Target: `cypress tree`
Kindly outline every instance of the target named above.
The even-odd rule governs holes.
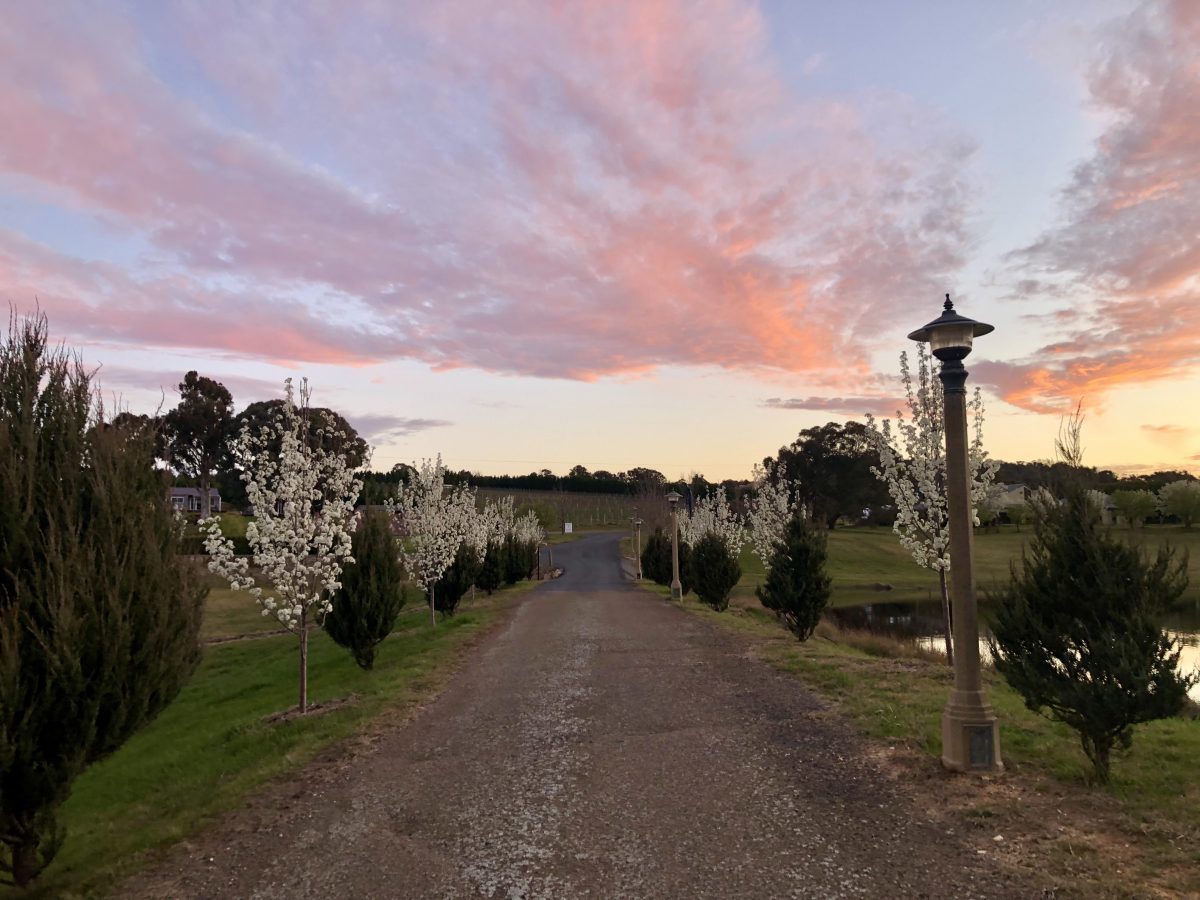
[[[649,535],[642,551],[642,571],[644,576],[661,585],[669,585],[671,578],[670,540],[665,536],[662,527],[656,527],[653,533]]]
[[[690,554],[689,567],[692,584],[700,600],[718,611],[724,611],[728,606],[730,592],[742,576],[739,561],[719,536],[711,532],[698,539]]]
[[[764,607],[772,611],[800,641],[805,641],[812,635],[830,598],[831,580],[825,571],[826,553],[826,534],[810,523],[799,508],[794,513],[784,533],[774,546],[770,569],[764,583],[756,589],[756,594]]]
[[[528,571],[526,561],[523,557],[523,549],[520,542],[513,535],[509,534],[504,538],[502,552],[503,579],[506,584],[513,585],[525,578]]]
[[[1177,558],[1170,548],[1160,548],[1152,561],[1138,550],[1110,536],[1095,514],[1082,487],[1070,486],[1062,504],[1046,499],[1035,506],[1033,537],[1020,567],[1014,566],[1011,586],[999,595],[991,645],[996,668],[1022,697],[1030,710],[1043,712],[1076,730],[1098,781],[1108,781],[1112,748],[1129,748],[1135,724],[1176,714],[1197,677],[1177,673],[1181,646],[1158,626],[1158,616],[1178,599],[1187,585],[1186,558]]]
[[[480,568],[480,562],[477,549],[460,542],[453,561],[434,586],[434,608],[448,617],[453,616],[462,597],[475,581]]]
[[[498,541],[490,541],[476,577],[476,586],[490,595],[498,588],[503,581],[504,572],[503,565],[503,544]]]
[[[357,664],[366,671],[372,669],[377,647],[391,632],[398,614],[405,602],[404,575],[390,527],[389,515],[376,509],[366,511],[353,536],[351,553],[354,561],[346,566],[341,576],[341,587],[331,598],[332,610],[325,616],[324,629],[335,642],[351,651]]]
[[[83,364],[64,350],[48,350],[46,319],[41,315],[12,323],[0,351],[0,868],[16,885],[26,886],[51,862],[65,835],[56,818],[75,778],[94,762],[111,754],[174,699],[200,660],[198,632],[205,590],[190,563],[179,553],[180,531],[166,501],[167,484],[153,465],[155,439],[150,429],[106,426]]]

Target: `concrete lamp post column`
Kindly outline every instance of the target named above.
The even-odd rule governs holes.
[[[671,600],[682,600],[682,587],[680,577],[679,556],[678,503],[682,498],[679,493],[672,491],[665,496],[671,508],[672,526],[672,581],[670,586]]]
[[[954,771],[994,772],[1002,769],[997,719],[985,697],[982,685],[973,556],[973,520],[968,452],[966,405],[966,370],[962,361],[971,351],[974,338],[990,333],[995,328],[957,314],[947,293],[942,316],[908,336],[911,340],[929,343],[932,353],[942,364],[939,375],[944,388],[944,407],[946,446],[946,489],[950,536],[949,548],[953,621],[954,685],[942,718],[943,766]]]
[[[635,542],[636,552],[635,561],[636,579],[640,581],[643,577],[641,555],[641,542],[640,537],[643,520],[637,517],[634,522],[636,539]]]

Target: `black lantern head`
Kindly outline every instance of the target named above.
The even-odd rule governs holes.
[[[971,351],[974,338],[994,331],[994,326],[976,321],[962,316],[955,311],[949,294],[947,294],[942,315],[922,328],[908,335],[909,339],[919,342],[928,342],[935,357],[944,362],[964,359]]]

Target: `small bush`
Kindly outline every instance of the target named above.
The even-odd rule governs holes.
[[[435,610],[448,617],[454,615],[463,596],[473,585],[480,570],[480,561],[477,549],[462,542],[457,550],[454,561],[434,586],[433,593]]]
[[[697,540],[690,554],[689,567],[691,582],[700,600],[720,612],[728,607],[729,595],[741,576],[740,565],[735,555],[731,553],[723,540],[717,534],[709,533]]]
[[[800,641],[805,641],[812,635],[828,602],[831,591],[831,580],[825,571],[826,551],[826,534],[807,521],[801,510],[796,510],[781,540],[776,542],[770,570],[764,583],[756,589],[756,594],[765,608],[774,612]]]
[[[669,539],[664,533],[660,526],[650,534],[642,551],[642,568],[643,576],[661,585],[669,585],[671,580],[671,548]]]
[[[1043,711],[1077,731],[1084,751],[1092,763],[1097,781],[1108,781],[1112,748],[1129,748],[1135,724],[1178,714],[1196,676],[1181,676],[1177,670],[1181,647],[1158,626],[1159,615],[1176,601],[1186,587],[1186,559],[1177,559],[1171,549],[1160,549],[1152,562],[1134,547],[1111,537],[1090,513],[1089,498],[1081,488],[1073,488],[1063,503],[1039,503],[1035,511],[1033,538],[1020,566],[1014,565],[1011,587],[999,595],[991,645],[996,668],[1034,711]]]
[[[504,551],[503,544],[497,541],[491,541],[488,545],[478,572],[476,576],[476,586],[490,595],[500,586],[504,579],[503,555]]]
[[[351,651],[357,664],[364,670],[372,669],[377,647],[390,633],[405,601],[404,576],[387,514],[379,510],[368,510],[352,537],[352,554],[354,561],[346,566],[341,577],[342,586],[332,597],[332,611],[325,616],[324,629],[335,642]]]
[[[527,577],[529,570],[527,555],[527,550],[513,535],[509,535],[504,538],[502,553],[502,559],[503,579],[506,584],[513,585]]]

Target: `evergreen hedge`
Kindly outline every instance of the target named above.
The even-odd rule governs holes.
[[[198,634],[205,590],[193,566],[179,553],[180,529],[167,503],[168,484],[154,465],[154,440],[148,430],[105,425],[83,364],[62,349],[47,349],[47,320],[41,316],[13,322],[0,351],[0,869],[18,886],[26,886],[52,861],[65,835],[55,819],[76,777],[91,764],[111,754],[174,699],[200,660]]]

